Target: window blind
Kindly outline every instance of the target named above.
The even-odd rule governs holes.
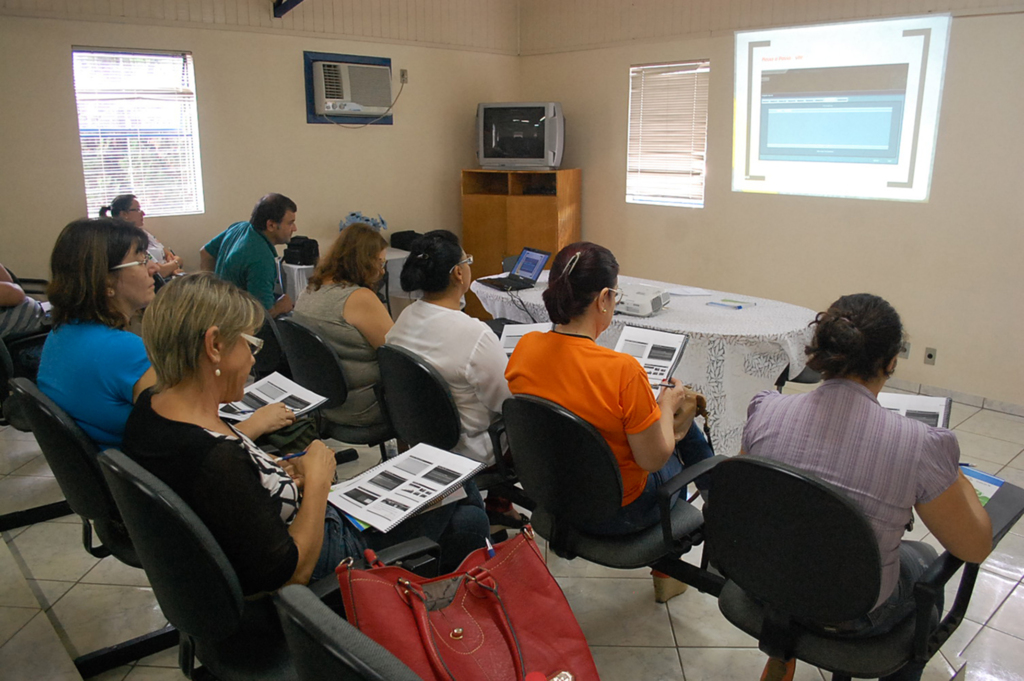
[[[117,194],[135,193],[146,213],[153,216],[202,213],[204,209],[195,91],[192,58],[188,53],[133,53],[75,50],[73,54],[73,68],[88,211],[93,216]]]
[[[710,61],[704,61],[631,67],[626,198],[627,202],[638,203],[698,207],[703,207]]]

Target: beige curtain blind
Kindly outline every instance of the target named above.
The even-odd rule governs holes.
[[[626,200],[633,203],[703,207],[710,61],[701,61],[631,67]]]
[[[76,49],[73,53],[73,68],[88,211],[93,216],[117,194],[136,193],[146,213],[153,216],[203,213],[204,207],[192,56],[186,53],[125,53]]]

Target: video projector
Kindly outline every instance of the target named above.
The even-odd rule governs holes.
[[[670,294],[665,290],[655,287],[642,284],[622,284],[620,287],[623,293],[622,297],[614,310],[618,313],[642,317],[648,317],[658,312],[670,302]]]

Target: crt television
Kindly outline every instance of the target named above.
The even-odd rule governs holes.
[[[556,169],[560,166],[563,152],[565,123],[560,102],[521,102],[517,103],[482,103],[478,105],[477,116],[478,161],[481,168],[508,169]]]

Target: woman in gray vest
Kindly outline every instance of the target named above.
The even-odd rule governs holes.
[[[374,384],[381,380],[375,350],[385,343],[385,335],[394,323],[373,289],[383,276],[387,243],[376,230],[359,222],[343,229],[327,254],[322,257],[305,290],[300,294],[293,313],[295,321],[314,331],[335,350],[341,361],[348,387],[348,398],[342,406],[323,412],[330,421],[352,426],[364,427],[383,423],[383,418],[373,390]]]

